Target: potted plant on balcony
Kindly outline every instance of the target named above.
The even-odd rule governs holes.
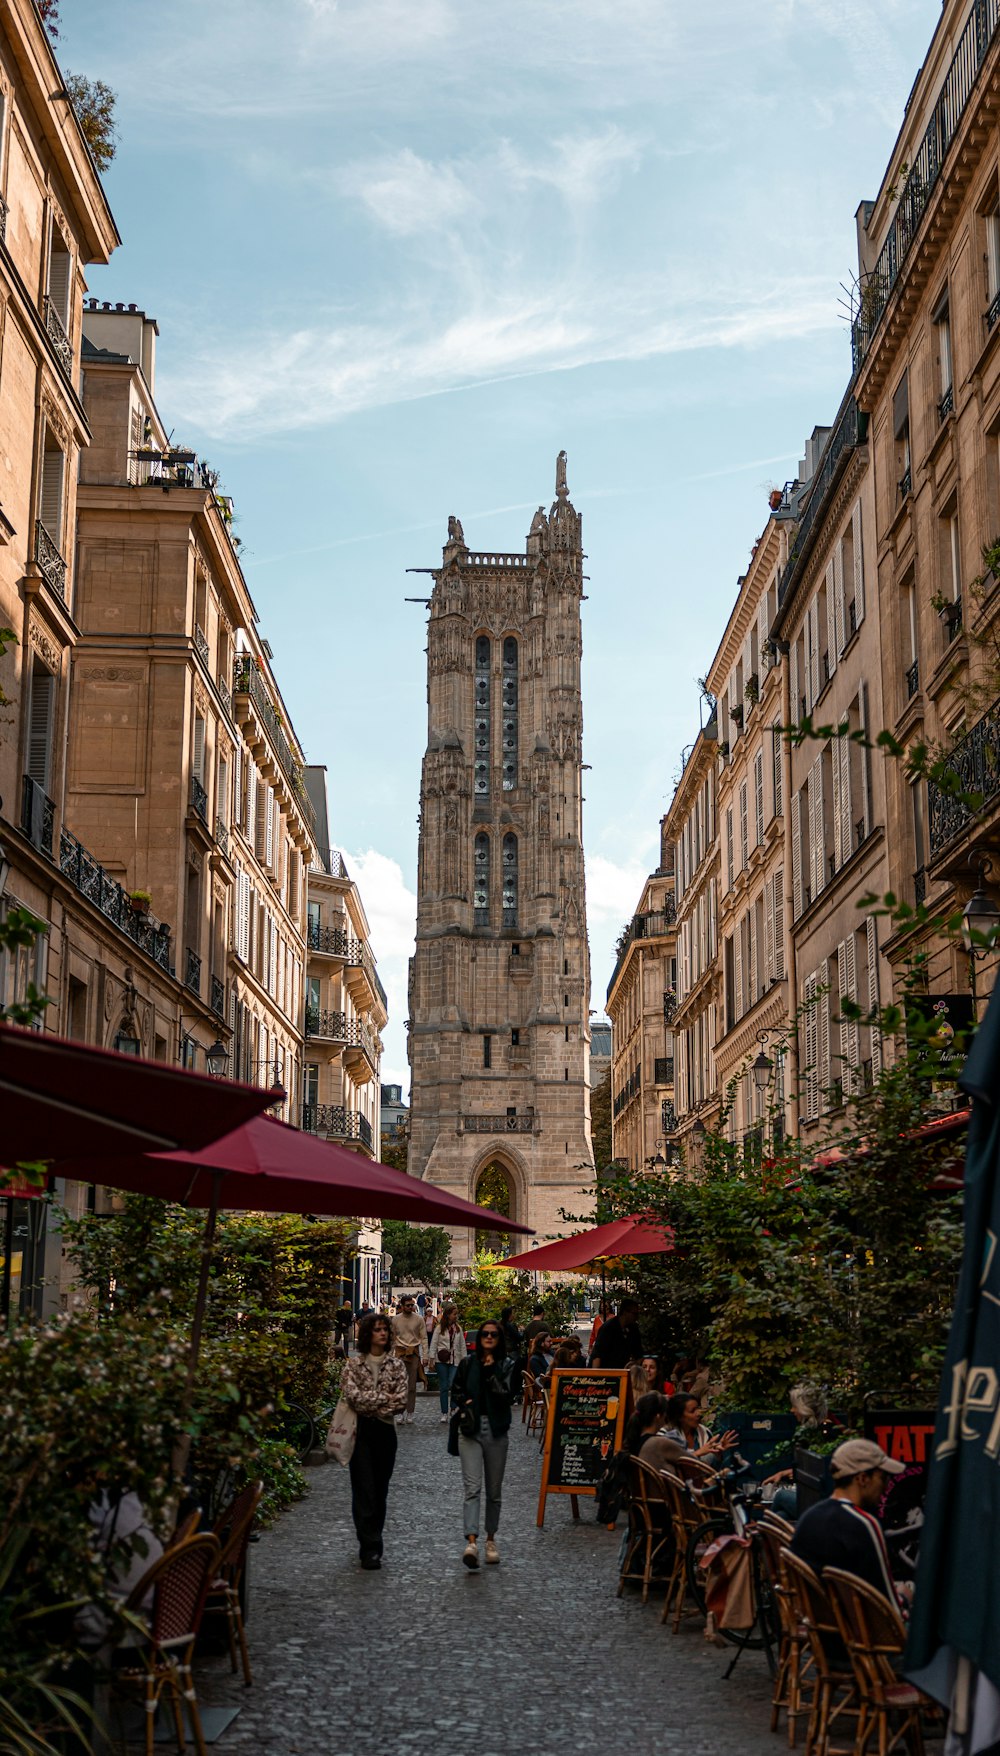
[[[783,498],[783,494],[781,489],[774,487],[769,494],[769,506],[772,511],[776,511],[780,508]]]
[[[128,893],[128,899],[130,906],[135,914],[145,916],[149,915],[152,898],[151,893],[141,888]]]
[[[752,705],[756,704],[759,699],[759,678],[757,673],[752,673],[748,679],[744,691],[747,701]]]

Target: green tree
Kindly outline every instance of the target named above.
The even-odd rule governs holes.
[[[591,1127],[595,1165],[600,1172],[612,1163],[612,1094],[611,1071],[609,1066],[603,1080],[591,1091]]]
[[[100,79],[91,80],[80,74],[67,72],[65,76],[65,85],[78,119],[82,132],[99,171],[104,172],[113,161],[117,150],[118,134],[116,123],[116,94],[108,84]]]
[[[408,1165],[408,1141],[404,1132],[393,1135],[382,1133],[380,1140],[380,1163],[405,1173]]]
[[[451,1240],[447,1231],[440,1227],[414,1225],[404,1221],[384,1221],[382,1227],[383,1249],[393,1256],[391,1278],[395,1285],[420,1285],[430,1289],[443,1284],[449,1268]]]

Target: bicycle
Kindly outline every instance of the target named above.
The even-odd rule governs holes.
[[[759,1500],[759,1487],[756,1483],[728,1492],[721,1481],[715,1484],[727,1493],[727,1504],[712,1510],[703,1522],[693,1530],[689,1538],[685,1560],[685,1570],[688,1587],[700,1612],[708,1615],[705,1577],[699,1564],[708,1546],[722,1534],[735,1534],[749,1539],[755,1614],[753,1623],[745,1630],[719,1628],[717,1632],[723,1640],[739,1648],[726,1675],[730,1675],[742,1649],[764,1650],[772,1675],[776,1664],[775,1654],[780,1641],[780,1622],[766,1569],[761,1565],[752,1509]]]

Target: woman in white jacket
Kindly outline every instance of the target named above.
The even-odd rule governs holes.
[[[452,1305],[444,1308],[431,1337],[428,1355],[429,1363],[436,1364],[441,1412],[440,1420],[443,1425],[449,1421],[449,1403],[451,1386],[458,1366],[468,1355],[464,1332],[460,1324],[456,1307]]]

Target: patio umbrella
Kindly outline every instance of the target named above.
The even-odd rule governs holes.
[[[610,1257],[667,1253],[675,1250],[673,1228],[656,1226],[641,1214],[604,1224],[505,1259],[499,1266],[541,1271],[576,1270],[600,1259],[603,1305],[606,1291],[605,1260]]]
[[[1000,1739],[1000,1468],[997,1463],[1000,1416],[997,1364],[1000,1354],[1000,989],[997,983],[959,1082],[972,1098],[964,1181],[964,1252],[937,1414],[913,1608],[904,1665],[906,1675],[943,1704],[951,1703],[956,1746],[971,1755]]]
[[[258,1114],[271,1100],[265,1091],[7,1024],[0,1024],[0,1160],[4,1165],[82,1155],[104,1155],[199,1147]]]

